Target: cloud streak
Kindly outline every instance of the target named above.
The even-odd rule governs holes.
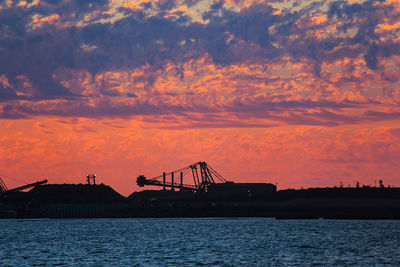
[[[256,1],[143,1],[123,2],[102,0],[93,2],[60,0],[55,2],[39,1],[15,3],[2,2],[0,12],[1,29],[0,54],[0,117],[10,119],[40,116],[79,117],[132,117],[170,115],[178,120],[182,117],[189,119],[179,127],[186,128],[197,117],[206,117],[210,114],[223,114],[239,125],[270,125],[295,124],[332,126],[372,120],[386,120],[396,117],[372,115],[386,112],[387,104],[391,105],[391,114],[398,112],[400,97],[398,93],[400,45],[400,24],[396,23],[400,10],[394,1],[361,1],[353,4],[345,1],[327,1],[303,4]],[[258,119],[252,124],[243,123],[244,118]],[[215,125],[205,119],[204,125]],[[200,125],[193,123],[194,129]]]

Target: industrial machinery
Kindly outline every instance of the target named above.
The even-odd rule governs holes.
[[[15,192],[20,191],[34,187],[40,185],[45,184],[49,181],[45,180],[40,181],[33,183],[27,184],[22,186],[11,189],[8,189],[3,180],[0,177],[0,194],[11,192]]]
[[[8,189],[3,180],[0,178],[0,192],[4,192],[9,190]]]
[[[95,181],[96,177],[96,174],[87,174],[86,176],[87,180],[87,184],[90,185],[96,185],[96,179]]]
[[[139,175],[137,178],[137,182],[138,186],[142,187],[145,185],[162,186],[164,190],[168,187],[172,190],[179,189],[183,191],[206,192],[209,185],[216,184],[216,181],[220,183],[229,183],[219,174],[210,166],[205,162],[200,162],[196,163],[180,169],[167,173],[164,172],[162,175],[149,179],[148,179],[143,175]],[[183,178],[184,176],[191,173],[192,175],[194,184],[183,184]],[[180,173],[180,183],[175,181],[175,173]],[[171,181],[169,182],[166,181],[166,176],[171,175]]]

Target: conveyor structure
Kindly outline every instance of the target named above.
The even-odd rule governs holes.
[[[217,172],[209,165],[205,161],[200,161],[196,163],[183,168],[166,173],[165,172],[161,175],[150,179],[148,179],[143,175],[139,175],[137,178],[137,182],[138,186],[143,187],[146,185],[158,186],[162,186],[164,190],[168,187],[172,190],[179,189],[183,191],[192,191],[199,192],[206,191],[208,186],[212,184],[219,183],[226,183],[227,181]],[[192,174],[193,184],[184,184],[183,179],[184,176],[188,175]],[[175,180],[175,174],[180,172],[180,180],[179,182]],[[166,176],[170,176],[171,178],[170,182],[166,181]]]

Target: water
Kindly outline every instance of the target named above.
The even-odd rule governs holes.
[[[241,218],[215,219],[203,218],[201,219],[103,219],[49,220],[0,220],[0,266],[389,266],[400,266],[400,221],[301,220],[281,220],[258,218]]]

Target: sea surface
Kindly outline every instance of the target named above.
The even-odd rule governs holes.
[[[0,220],[0,266],[400,266],[400,221],[317,220],[280,220],[260,218],[202,218],[198,219],[76,219],[16,220]]]

